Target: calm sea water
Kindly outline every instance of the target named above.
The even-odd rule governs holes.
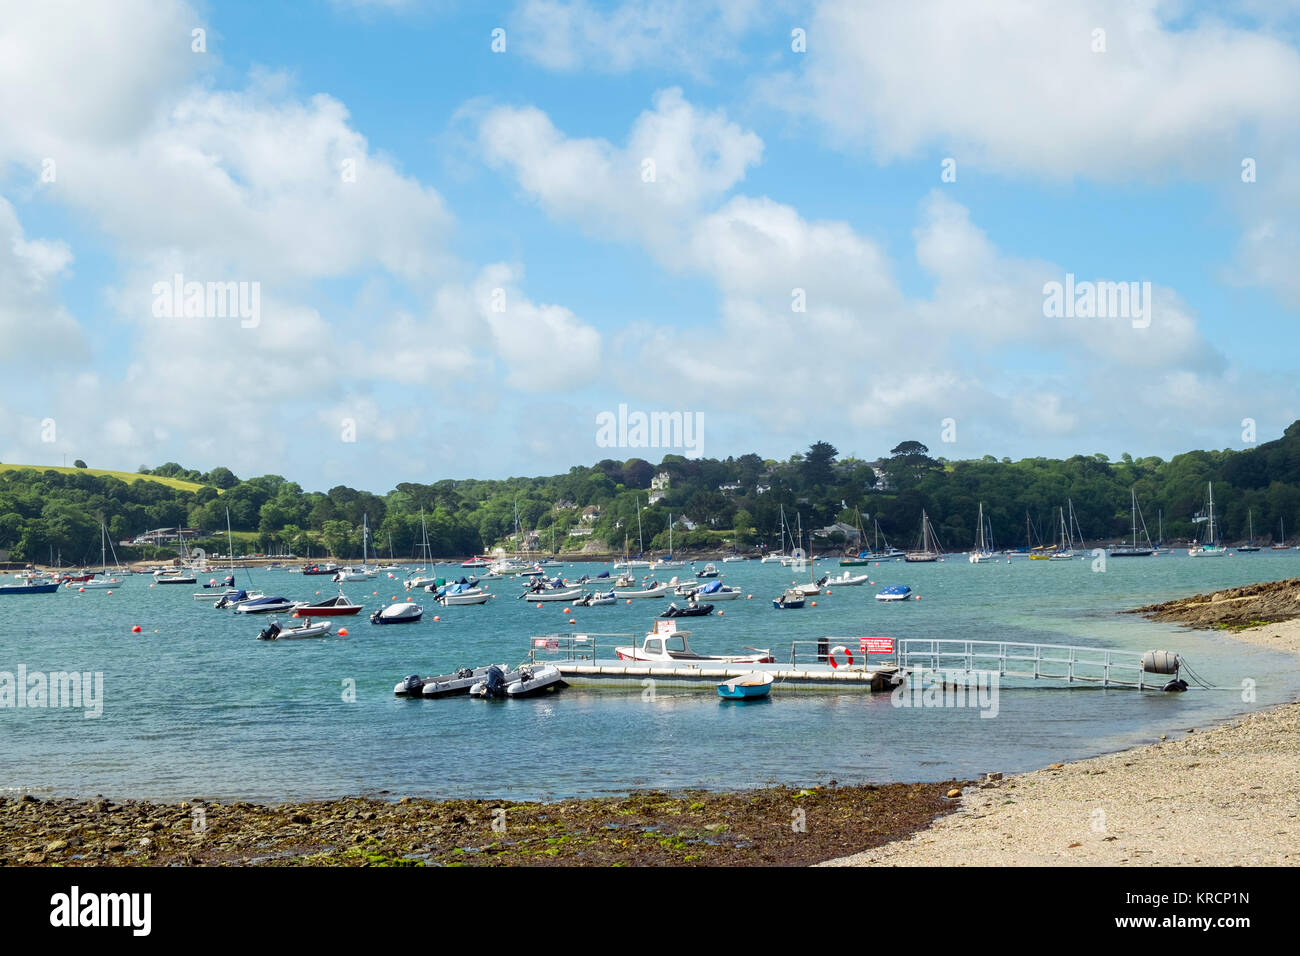
[[[521,588],[512,578],[494,585],[499,597],[484,606],[443,608],[426,599],[426,617],[414,626],[373,627],[367,611],[403,592],[394,580],[347,584],[344,591],[369,607],[355,619],[334,619],[350,637],[277,644],[254,640],[266,619],[233,615],[193,600],[194,586],[152,586],[147,576],[132,576],[116,593],[63,591],[49,596],[0,597],[0,671],[101,671],[104,676],[103,715],[86,720],[80,711],[0,708],[0,790],[125,798],[290,800],[363,793],[527,799],[612,793],[646,787],[735,789],[776,782],[795,784],[934,780],[1027,769],[1119,749],[1300,696],[1300,662],[1214,633],[1190,631],[1115,613],[1122,608],[1199,591],[1300,574],[1300,551],[1200,560],[1174,555],[1110,562],[1106,573],[1092,573],[1090,561],[970,564],[961,556],[936,565],[889,564],[868,568],[876,587],[841,588],[804,611],[775,611],[769,601],[793,578],[790,569],[754,563],[724,565],[725,581],[755,596],[719,605],[725,616],[690,622],[694,647],[708,653],[849,634],[1032,641],[1177,651],[1218,688],[1177,695],[1084,687],[1003,688],[996,719],[980,718],[978,709],[896,709],[887,695],[779,693],[763,704],[731,705],[703,692],[663,690],[651,701],[636,693],[571,688],[548,698],[502,702],[398,700],[391,690],[401,677],[524,658],[531,635],[565,630],[643,633],[666,602],[643,601],[564,614],[562,605],[515,600]],[[329,579],[253,569],[251,585],[298,600],[331,595]],[[884,606],[872,600],[880,585],[908,583],[923,600]],[[1242,702],[1242,679],[1256,680],[1256,701]],[[596,565],[561,568],[568,577],[596,572]],[[355,702],[344,700],[345,686],[355,681]]]

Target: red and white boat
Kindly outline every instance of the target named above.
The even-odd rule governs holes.
[[[306,618],[325,616],[334,616],[355,615],[363,609],[363,605],[357,604],[341,593],[336,597],[318,603],[300,606],[292,616]]]

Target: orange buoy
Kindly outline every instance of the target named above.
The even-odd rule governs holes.
[[[84,593],[85,589],[84,587],[79,587],[79,593]]]
[[[338,632],[339,636],[348,636],[348,630],[345,628],[341,628]]]
[[[576,624],[576,620],[571,618],[569,621],[570,624]]]
[[[817,606],[817,602],[816,601],[812,601],[810,605],[811,607],[815,607]]]
[[[631,605],[633,600],[629,599],[626,602],[627,605]]]
[[[436,616],[436,614],[433,619],[436,622],[440,621],[440,616]]]
[[[536,605],[537,609],[542,609],[544,604],[540,602]]]
[[[718,612],[718,616],[722,616],[726,613],[724,611],[720,610]]]
[[[571,613],[571,608],[566,607],[565,609],[564,607],[563,613],[567,613],[565,614]]]
[[[142,629],[140,625],[135,625],[132,629],[132,633],[141,633]]]

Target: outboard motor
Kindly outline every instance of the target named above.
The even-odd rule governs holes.
[[[417,674],[412,674],[405,677],[402,684],[403,692],[409,695],[420,695],[422,691],[424,683],[423,679]]]
[[[276,640],[281,630],[280,626],[276,622],[272,622],[269,626],[263,629],[258,636],[258,640]]]
[[[473,670],[468,668],[464,668],[457,670],[455,676],[460,679],[467,679],[473,677]]]
[[[499,667],[495,666],[490,667],[486,674],[485,697],[500,697],[505,696],[506,683],[504,674]]]

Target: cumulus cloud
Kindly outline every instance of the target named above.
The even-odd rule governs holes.
[[[818,5],[809,32],[809,52],[804,69],[771,79],[764,91],[850,148],[866,146],[882,161],[938,153],[1004,176],[1027,173],[1052,179],[1166,180],[1171,173],[1204,177],[1233,174],[1243,142],[1262,129],[1294,129],[1300,110],[1300,53],[1277,36],[1240,29],[1206,15],[1176,25],[1168,20],[1177,6],[1153,0],[1094,0],[1066,5],[1033,3],[972,4],[963,0],[923,0],[906,4],[829,0]]]

